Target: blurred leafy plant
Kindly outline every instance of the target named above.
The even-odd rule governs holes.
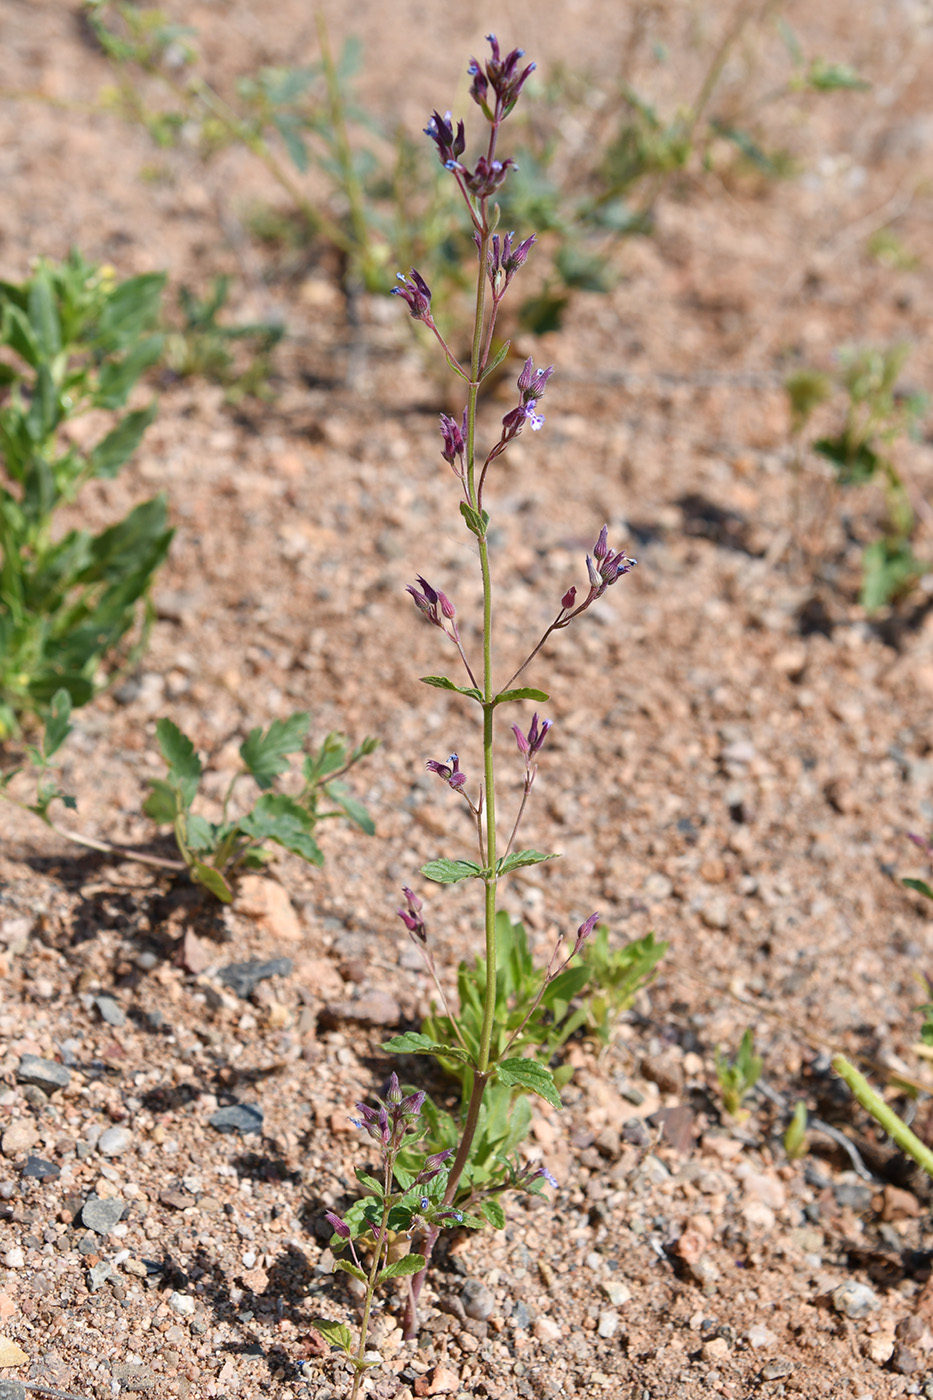
[[[763,1059],[755,1053],[754,1038],[751,1028],[746,1028],[734,1059],[730,1059],[717,1050],[715,1064],[715,1069],[725,1112],[734,1119],[741,1121],[748,1117],[748,1110],[743,1108],[744,1101],[758,1083],[763,1067]]]
[[[802,1100],[798,1100],[795,1105],[794,1111],[790,1122],[783,1136],[783,1143],[786,1154],[790,1160],[797,1160],[805,1156],[809,1150],[809,1144],[807,1136],[807,1128],[808,1118],[806,1106]]]
[[[111,269],[92,266],[74,251],[62,265],[41,261],[23,283],[0,282],[0,716],[0,740],[16,733],[23,716],[47,714],[53,695],[64,687],[73,705],[85,705],[104,682],[104,666],[128,662],[142,649],[149,617],[146,593],[171,541],[165,499],[160,495],[135,507],[123,520],[94,536],[82,528],[56,532],[58,510],[73,505],[88,480],[114,478],[136,450],[156,411],[155,404],[120,414],[143,372],[159,360],[163,339],[156,329],[164,276],[147,273],[118,283]],[[87,434],[70,431],[78,418],[99,410],[111,416],[109,429],[89,446],[80,445]],[[134,650],[121,645],[142,616],[142,630]]]
[[[222,92],[206,77],[195,30],[174,24],[161,9],[112,0],[85,0],[85,13],[113,68],[117,87],[110,101],[126,118],[142,124],[160,147],[194,143],[205,161],[230,144],[244,145],[259,159],[286,195],[301,221],[304,235],[321,238],[342,256],[348,284],[361,283],[371,290],[386,290],[390,280],[387,269],[392,254],[409,262],[421,256],[428,241],[441,242],[452,202],[438,178],[424,179],[410,140],[380,124],[357,102],[352,88],[361,63],[362,46],[357,38],[347,39],[338,58],[332,56],[324,20],[318,15],[319,60],[302,66],[267,66],[241,76],[231,90]],[[144,75],[157,81],[163,96],[160,105],[149,105]],[[309,194],[309,185],[324,180],[324,195]]]
[[[792,374],[784,381],[792,412],[792,429],[798,448],[812,414],[822,403],[844,395],[845,404],[842,424],[838,432],[811,440],[808,448],[833,465],[836,486],[847,487],[878,483],[883,491],[886,517],[882,535],[863,548],[860,602],[871,613],[909,593],[931,565],[914,554],[912,541],[917,521],[905,484],[890,452],[897,439],[914,434],[928,406],[925,395],[897,393],[897,382],[910,348],[901,343],[884,349],[876,347],[850,348],[840,351],[838,371],[830,377],[808,368]]]
[[[301,789],[295,797],[273,789],[277,779],[291,769],[290,757],[304,750],[310,724],[310,714],[301,711],[266,728],[253,728],[239,748],[242,769],[232,777],[224,797],[219,821],[210,821],[192,810],[205,768],[192,743],[172,721],[164,717],[156,725],[157,740],[168,771],[165,778],[152,779],[143,810],[158,825],[171,825],[179,853],[192,879],[225,903],[232,901],[234,880],[239,872],[263,867],[272,856],[267,843],[277,845],[320,867],[325,858],[313,835],[319,821],[342,815],[367,834],[374,834],[373,820],[340,780],[365,756],[373,752],[379,741],[369,737],[353,749],[343,734],[329,733],[317,750],[306,754],[301,765]],[[240,816],[230,817],[229,810],[235,787],[244,776],[250,776],[261,791],[257,800]],[[322,810],[323,801],[332,805]]]
[[[179,288],[178,303],[182,318],[181,326],[166,333],[163,362],[172,373],[181,377],[202,375],[226,386],[228,399],[236,401],[248,395],[266,398],[271,370],[271,352],[284,335],[284,325],[271,322],[231,325],[223,324],[219,318],[227,303],[230,281],[226,275],[214,278],[209,294],[201,299],[185,286]],[[247,368],[239,370],[233,350],[238,343],[245,343],[249,354]]]

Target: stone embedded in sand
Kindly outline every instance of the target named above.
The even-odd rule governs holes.
[[[103,1132],[97,1142],[97,1149],[100,1154],[106,1157],[110,1157],[120,1155],[128,1149],[132,1141],[132,1134],[129,1129],[122,1127],[113,1127]]]
[[[23,1054],[16,1072],[17,1081],[22,1084],[35,1086],[47,1093],[66,1088],[70,1084],[71,1073],[64,1065],[30,1054]]]
[[[839,1313],[853,1320],[864,1319],[877,1310],[880,1305],[878,1297],[870,1287],[854,1280],[848,1280],[832,1291],[831,1298],[833,1308]]]
[[[15,1157],[35,1146],[39,1139],[37,1128],[31,1119],[21,1119],[11,1124],[3,1134],[0,1144],[0,1149],[6,1157]]]
[[[81,1210],[81,1222],[89,1229],[102,1236],[107,1236],[122,1217],[126,1204],[118,1198],[102,1199],[97,1196],[90,1196]]]

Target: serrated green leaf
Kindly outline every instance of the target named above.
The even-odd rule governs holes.
[[[157,406],[154,401],[147,408],[127,414],[95,447],[90,454],[89,463],[94,476],[100,478],[113,478],[124,464],[136,451],[145,432],[156,416]]]
[[[503,691],[494,698],[494,703],[497,704],[515,701],[530,700],[545,704],[550,698],[548,694],[538,689],[529,687],[522,687]]]
[[[334,1264],[334,1272],[344,1272],[364,1283],[367,1281],[367,1277],[363,1270],[350,1261],[343,1259],[337,1259]]]
[[[285,756],[300,751],[303,747],[310,724],[310,715],[306,712],[298,712],[285,719],[274,721],[264,733],[260,727],[253,728],[241,746],[239,752],[244,764],[262,790],[269,788],[277,775],[287,770],[289,764]]]
[[[261,841],[271,840],[317,866],[324,865],[324,856],[312,835],[314,822],[308,811],[292,798],[280,793],[265,793],[257,802],[251,812],[240,819],[238,824],[241,831]]]
[[[498,873],[502,875],[518,868],[544,862],[552,859],[559,858],[557,855],[541,853],[533,850],[522,850],[510,854],[497,864]]]
[[[481,514],[466,502],[461,501],[459,509],[470,531],[480,539],[485,537],[489,517],[485,509]]]
[[[224,903],[231,903],[233,899],[233,892],[221,872],[215,868],[202,862],[195,862],[190,868],[191,878],[197,883],[209,890],[213,895]]]
[[[348,1355],[354,1350],[354,1340],[351,1331],[345,1324],[332,1322],[319,1318],[314,1318],[311,1325],[330,1345],[335,1346]]]
[[[184,807],[189,807],[194,798],[203,769],[192,742],[170,719],[163,717],[156,724],[156,735],[160,750],[169,769],[170,777],[178,786]]]
[[[472,1065],[474,1060],[460,1047],[444,1045],[433,1041],[430,1037],[418,1032],[410,1032],[395,1037],[381,1045],[383,1049],[391,1053],[430,1054]]]
[[[554,1085],[552,1073],[547,1067],[536,1061],[518,1057],[501,1061],[497,1067],[497,1073],[500,1081],[510,1086],[525,1088],[543,1098],[554,1107],[561,1108],[562,1102]]]
[[[421,873],[427,878],[442,884],[450,884],[459,882],[465,879],[478,876],[483,873],[480,866],[472,862],[466,861],[455,861],[443,858],[428,863],[421,869]]]
[[[219,828],[198,814],[189,814],[186,823],[186,843],[191,850],[202,855],[214,852],[218,844],[218,836]]]
[[[481,1201],[479,1206],[481,1213],[490,1225],[496,1229],[504,1229],[506,1222],[505,1212],[499,1200],[494,1197],[487,1197]]]
[[[409,1276],[419,1273],[425,1266],[425,1257],[417,1253],[411,1253],[387,1265],[377,1276],[377,1282],[381,1283],[388,1279]]]
[[[481,703],[483,699],[481,692],[475,687],[460,687],[447,678],[440,676],[425,676],[420,678],[421,682],[430,686],[462,694]]]

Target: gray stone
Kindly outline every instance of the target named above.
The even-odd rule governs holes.
[[[480,1321],[486,1321],[492,1314],[495,1304],[494,1296],[488,1286],[478,1279],[474,1278],[468,1278],[463,1285],[460,1296],[464,1311],[468,1317]]]
[[[98,1152],[105,1157],[111,1157],[120,1155],[128,1149],[132,1141],[132,1134],[128,1128],[116,1126],[109,1129],[102,1133],[96,1144]]]
[[[126,1204],[118,1198],[106,1199],[91,1195],[85,1203],[81,1212],[81,1221],[89,1229],[102,1236],[107,1236],[122,1217]]]
[[[22,1084],[35,1086],[44,1091],[50,1093],[68,1086],[71,1077],[70,1072],[64,1065],[29,1054],[24,1054],[21,1058],[16,1074],[17,1081]]]
[[[87,1278],[88,1286],[91,1292],[98,1291],[113,1274],[113,1268],[109,1261],[102,1260],[88,1270]]]
[[[62,1174],[59,1166],[34,1154],[30,1154],[25,1161],[21,1173],[23,1177],[39,1180],[55,1180]]]
[[[879,1298],[872,1289],[866,1285],[853,1280],[848,1280],[836,1288],[831,1295],[832,1305],[837,1312],[853,1320],[864,1319],[879,1308]]]
[[[526,1329],[530,1326],[531,1320],[531,1315],[528,1308],[524,1302],[518,1301],[515,1305],[512,1312],[511,1317],[513,1324],[516,1328]]]
[[[114,1380],[118,1381],[122,1388],[129,1391],[141,1391],[148,1390],[154,1387],[156,1383],[156,1376],[145,1366],[135,1363],[115,1362],[112,1367],[112,1375]]]
[[[116,1028],[120,1028],[126,1024],[126,1015],[115,999],[107,995],[102,995],[95,998],[94,1004],[103,1020],[108,1024]]]
[[[600,1312],[598,1322],[598,1334],[601,1339],[608,1339],[613,1337],[618,1329],[619,1323],[619,1318],[618,1313],[612,1310],[605,1310]]]
[[[247,999],[260,981],[276,976],[289,976],[293,966],[292,959],[285,957],[265,961],[255,960],[227,965],[218,972],[218,980],[243,999]]]
[[[24,1382],[13,1379],[5,1379],[0,1379],[0,1400],[26,1400],[26,1392]]]
[[[220,1132],[239,1132],[243,1134],[262,1133],[263,1112],[258,1104],[246,1104],[240,1103],[221,1108],[212,1114],[207,1122]]]

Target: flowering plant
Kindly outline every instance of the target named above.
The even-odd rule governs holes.
[[[502,300],[533,248],[535,238],[497,233],[498,206],[492,202],[515,163],[498,152],[500,128],[514,108],[535,64],[522,65],[522,49],[502,55],[496,37],[490,34],[491,59],[470,62],[471,93],[489,128],[484,152],[468,167],[464,123],[435,111],[425,131],[467,205],[478,257],[474,322],[469,363],[461,363],[433,319],[430,287],[415,268],[393,290],[436,338],[452,371],[465,386],[466,404],[460,419],[441,414],[442,455],[459,483],[459,512],[476,543],[483,595],[480,658],[470,658],[470,642],[462,637],[456,607],[447,595],[421,575],[408,590],[420,614],[453,644],[465,672],[467,685],[440,674],[422,677],[425,684],[461,695],[478,707],[482,716],[483,774],[472,783],[455,752],[425,764],[466,806],[475,835],[475,859],[441,857],[425,864],[420,874],[441,886],[476,879],[482,888],[485,957],[476,961],[483,982],[461,978],[461,999],[472,985],[471,1003],[454,1016],[436,972],[422,898],[407,886],[398,912],[433,978],[445,1015],[425,1023],[439,1038],[421,1032],[397,1036],[383,1047],[397,1053],[429,1054],[457,1067],[465,1092],[455,1145],[430,1154],[418,1172],[413,1169],[413,1145],[431,1138],[439,1117],[423,1093],[403,1095],[394,1075],[386,1099],[377,1110],[361,1107],[359,1125],[381,1146],[382,1180],[360,1176],[372,1196],[332,1220],[334,1245],[349,1244],[353,1258],[337,1262],[367,1288],[362,1327],[356,1346],[344,1325],[318,1321],[318,1330],[348,1355],[355,1370],[352,1397],[356,1397],[367,1364],[366,1337],[374,1289],[385,1279],[406,1276],[405,1335],[416,1335],[418,1298],[440,1229],[453,1224],[476,1228],[505,1221],[498,1197],[507,1188],[541,1193],[546,1183],[557,1186],[549,1171],[508,1155],[522,1138],[529,1119],[511,1112],[517,1096],[534,1093],[559,1108],[559,1091],[547,1061],[521,1052],[533,1041],[527,1032],[544,1006],[550,1014],[558,987],[574,995],[566,980],[599,919],[595,912],[582,922],[568,946],[562,932],[548,964],[519,1009],[502,1007],[501,939],[515,931],[498,904],[502,886],[511,871],[552,859],[551,855],[520,847],[517,838],[552,722],[535,712],[528,726],[510,726],[525,769],[518,806],[504,844],[499,840],[494,733],[499,707],[522,702],[547,703],[546,692],[516,683],[554,632],[568,627],[636,564],[621,550],[611,550],[605,525],[585,561],[589,588],[579,600],[575,584],[565,589],[553,620],[503,685],[495,678],[492,660],[492,580],[489,555],[486,489],[491,466],[527,427],[538,433],[546,423],[540,408],[555,367],[537,368],[529,357],[517,377],[518,402],[503,416],[499,436],[484,456],[476,448],[476,419],[480,385],[509,353],[508,341],[496,347],[496,324]],[[393,1231],[415,1240],[416,1250],[392,1263]],[[354,1244],[369,1231],[373,1258],[367,1273]]]

